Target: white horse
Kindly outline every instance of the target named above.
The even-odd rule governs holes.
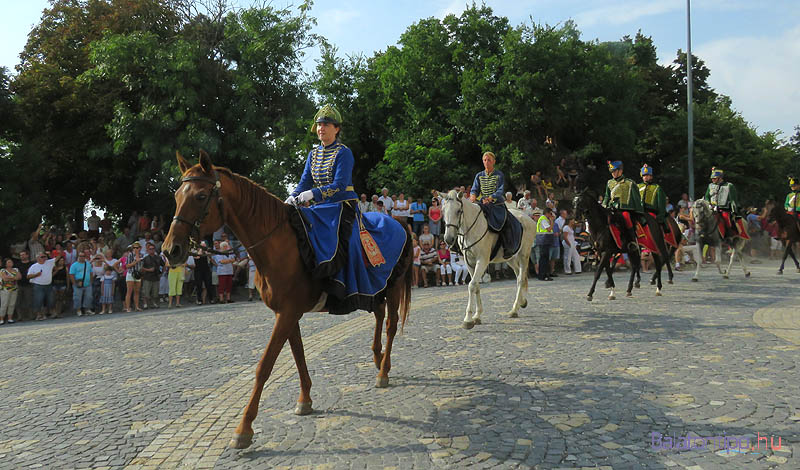
[[[732,250],[727,270],[723,271],[720,264],[722,256],[722,245],[723,239],[718,230],[718,220],[708,201],[701,199],[695,201],[691,212],[695,222],[695,232],[697,236],[697,244],[699,255],[697,259],[697,266],[692,281],[697,282],[700,268],[703,258],[703,250],[705,245],[716,247],[715,256],[716,264],[719,272],[725,279],[729,278],[730,271],[733,263],[734,257],[738,255],[745,277],[750,277],[750,273],[747,268],[744,254],[744,250],[746,239],[737,236],[725,238],[724,242],[728,243]]]
[[[503,249],[499,250],[497,256],[490,260],[491,251],[498,239],[499,234],[489,230],[488,222],[479,206],[472,202],[461,193],[452,190],[443,198],[442,215],[445,224],[444,241],[451,246],[457,241],[464,255],[471,278],[468,288],[469,298],[462,326],[466,329],[470,329],[477,324],[481,324],[482,305],[479,282],[491,262],[497,263],[506,262],[516,274],[517,288],[515,301],[508,315],[513,318],[518,317],[519,308],[527,307],[528,266],[531,249],[534,241],[536,226],[532,219],[516,209],[508,211],[522,223],[522,238],[518,252],[510,258],[504,258]]]

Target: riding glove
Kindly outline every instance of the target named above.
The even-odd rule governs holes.
[[[307,190],[302,192],[297,196],[297,202],[299,203],[303,203],[307,201],[313,200],[314,198],[313,192],[311,190]]]
[[[290,195],[285,201],[285,204],[296,205],[297,205],[297,203],[295,197]]]

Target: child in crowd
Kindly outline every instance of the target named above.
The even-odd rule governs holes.
[[[421,264],[420,259],[421,248],[420,247],[417,238],[413,236],[412,240],[413,252],[413,267],[412,271],[413,275],[413,287],[418,287],[419,283],[419,274]]]
[[[111,266],[107,264],[105,266],[104,272],[100,279],[102,292],[100,299],[101,309],[100,314],[113,313],[114,291],[116,276]]]

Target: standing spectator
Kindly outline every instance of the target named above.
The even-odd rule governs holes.
[[[36,230],[32,232],[29,238],[28,243],[28,248],[31,259],[37,260],[39,255],[45,251],[44,246],[41,242],[40,235],[44,234],[43,228],[43,224],[39,224]]]
[[[232,282],[233,274],[233,264],[236,260],[235,255],[231,254],[221,254],[213,256],[214,263],[217,267],[218,287],[218,297],[220,303],[231,303]],[[220,251],[226,253],[230,250],[230,245],[227,241],[220,244]]]
[[[102,254],[98,254],[91,257],[92,273],[92,310],[96,312],[100,312],[100,308],[102,292],[102,282],[105,271],[106,264]]]
[[[424,225],[422,233],[419,237],[420,246],[424,247],[426,243],[432,247],[434,243],[435,237],[430,231],[430,227]]]
[[[429,222],[428,226],[428,230],[432,236],[431,243],[433,247],[433,241],[439,238],[441,231],[441,221],[442,215],[440,202],[438,198],[432,198],[430,207],[428,211]],[[423,233],[425,233],[425,225],[423,225]]]
[[[368,210],[370,212],[379,212],[378,203],[378,196],[376,195],[372,195],[371,201],[369,205]]]
[[[99,237],[100,231],[100,224],[101,220],[96,211],[92,210],[90,216],[86,220],[88,231],[89,236],[95,238]]]
[[[358,206],[359,210],[362,214],[370,211],[370,203],[367,199],[367,195],[364,193],[362,193],[358,202]]]
[[[100,225],[101,233],[105,235],[113,234],[113,221],[109,217],[108,212],[104,212],[104,217],[101,221],[99,225]]]
[[[165,264],[168,268],[168,308],[172,308],[173,300],[174,298],[176,307],[181,307],[181,298],[185,274],[185,264],[179,264],[172,266],[167,259]]]
[[[154,244],[151,242],[146,245],[146,255],[142,260],[142,265],[141,269],[142,275],[142,301],[144,309],[155,309],[159,308],[159,286],[163,263],[162,258],[156,253]]]
[[[551,217],[552,213],[549,207],[546,207],[543,212],[543,215],[539,217],[536,227],[536,235],[535,242],[536,256],[538,260],[538,279],[544,281],[552,281],[549,271],[549,259],[550,249],[552,245],[552,221]]]
[[[14,267],[14,263],[11,258],[7,258],[4,264],[4,268],[0,270],[0,325],[7,323],[12,324],[16,321],[13,319],[17,298],[18,283],[22,278],[20,271]]]
[[[514,209],[518,208],[516,204],[513,200],[513,194],[510,192],[506,192],[504,196],[505,196],[505,198],[504,202],[508,210]]]
[[[248,301],[253,301],[256,292],[255,279],[257,270],[256,265],[253,259],[248,254],[246,258],[247,259],[248,275]]]
[[[205,304],[209,301],[215,303],[216,294],[213,288],[212,281],[212,274],[209,260],[210,256],[207,250],[207,243],[202,241],[197,253],[193,254],[195,261],[195,277],[196,301],[197,305]]]
[[[449,285],[453,284],[453,269],[451,265],[451,255],[444,241],[441,241],[437,253],[440,264],[440,274],[441,280],[438,285]]]
[[[130,236],[136,238],[139,234],[138,227],[139,215],[137,211],[133,211],[127,222],[127,226],[130,230]]]
[[[582,272],[581,260],[577,248],[575,238],[575,220],[571,217],[567,217],[564,225],[561,230],[564,253],[563,261],[564,265],[564,271],[566,275],[578,274]]]
[[[139,218],[137,224],[138,229],[138,233],[144,233],[150,231],[151,219],[148,212],[144,211],[142,215]]]
[[[141,253],[140,243],[136,240],[131,246],[128,254],[124,258],[124,265],[126,285],[125,308],[127,313],[131,313],[131,301],[132,299],[136,311],[141,312],[140,303],[140,296],[142,284],[142,271],[141,271],[143,259]]]
[[[16,309],[18,319],[23,321],[32,319],[32,293],[33,289],[30,280],[27,276],[28,271],[33,263],[29,256],[29,251],[23,249],[19,254],[21,260],[14,265],[23,277],[18,282],[17,306]]]
[[[534,189],[537,193],[537,197],[542,200],[546,199],[546,193],[543,184],[542,172],[540,170],[532,174],[530,179]]]
[[[423,283],[423,287],[428,288],[428,273],[433,272],[435,273],[435,277],[436,285],[440,285],[441,281],[441,276],[439,268],[439,261],[437,251],[433,249],[429,241],[422,241],[422,250],[420,254],[421,270]]]
[[[454,280],[453,278],[454,285],[463,285],[466,281],[466,277],[468,273],[468,269],[465,263],[463,255],[457,251],[454,250],[450,252],[451,258],[451,263],[454,273]]]
[[[425,214],[429,211],[427,206],[422,200],[418,200],[411,203],[410,208],[410,213],[412,217],[412,223],[413,231],[418,237],[422,231],[422,227],[425,223]]]
[[[551,277],[558,277],[555,271],[557,261],[561,259],[561,225],[564,221],[566,219],[560,216],[561,222],[559,223],[554,209],[549,216],[553,230],[553,233],[551,239],[552,242],[549,254],[550,263],[549,270]],[[566,211],[562,210],[562,211],[566,217]]]
[[[442,197],[440,193],[435,189],[432,189],[431,192],[432,200],[435,199],[436,199],[440,207],[442,204]]]
[[[100,298],[101,308],[100,314],[106,314],[104,313],[113,314],[114,293],[114,287],[116,276],[113,269],[110,265],[104,264],[104,272],[101,278],[101,286],[102,294]]]
[[[69,273],[71,284],[73,287],[73,307],[78,317],[88,313],[94,316],[95,312],[91,309],[92,301],[92,265],[87,261],[85,252],[79,252],[77,256],[77,261],[71,265]]]
[[[67,300],[67,289],[69,286],[68,268],[62,255],[60,260],[56,254],[55,256],[57,260],[53,269],[52,279],[55,301],[55,306],[54,310],[55,314],[55,318],[60,318]]]
[[[77,259],[77,251],[73,242],[71,241],[66,241],[64,248],[64,253],[65,263],[68,269]]]
[[[419,287],[419,279],[421,262],[420,257],[421,252],[421,248],[416,237],[413,237],[412,240],[413,251],[412,280],[412,287]]]
[[[45,319],[47,315],[47,309],[52,315],[55,305],[54,294],[52,288],[52,272],[57,259],[49,259],[45,253],[40,253],[37,257],[37,262],[31,265],[28,271],[27,276],[30,281],[33,285],[33,309],[37,314],[36,320],[40,321]]]
[[[523,193],[523,197],[518,200],[516,205],[517,209],[521,210],[527,216],[531,217],[533,212],[533,207],[532,202],[535,201],[531,199],[531,191],[526,189]]]
[[[130,235],[131,231],[129,227],[124,227],[121,236],[117,237],[112,246],[113,250],[115,256],[121,256],[122,252],[134,241],[134,237]]]
[[[377,199],[383,203],[383,208],[387,211],[384,213],[389,213],[393,208],[393,199],[388,195],[389,190],[385,186],[382,190],[382,195]]]
[[[559,187],[565,187],[569,186],[569,182],[567,178],[566,172],[567,172],[566,168],[567,164],[566,158],[562,158],[560,162],[556,167],[556,179],[555,184]]]
[[[147,245],[152,243],[155,248],[155,243],[151,236],[151,232],[145,231],[142,239],[139,240],[139,243],[142,248],[141,253],[144,258],[148,253],[147,249]]]
[[[392,217],[396,220],[401,223],[404,228],[407,224],[409,215],[409,202],[405,198],[404,193],[400,193],[392,208]]]

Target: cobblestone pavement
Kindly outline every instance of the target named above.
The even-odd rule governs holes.
[[[390,388],[375,390],[370,344],[374,318],[363,313],[340,317],[312,314],[302,321],[315,413],[302,418],[291,414],[300,386],[288,346],[282,353],[264,392],[253,447],[241,451],[226,448],[252,387],[253,370],[270,334],[273,318],[261,303],[239,302],[221,309],[215,306],[77,318],[0,327],[0,469],[47,468],[391,469],[432,468],[650,468],[727,469],[800,468],[800,397],[797,367],[800,356],[800,323],[796,293],[800,274],[775,275],[776,265],[755,265],[750,280],[737,273],[725,282],[711,269],[704,269],[699,283],[689,283],[690,273],[677,273],[676,285],[665,285],[664,297],[655,297],[651,285],[635,291],[635,297],[608,301],[600,290],[594,302],[585,301],[590,275],[562,276],[552,283],[530,281],[529,305],[517,320],[500,316],[512,303],[514,284],[509,280],[482,285],[485,323],[467,331],[460,327],[467,295],[464,286],[414,290],[410,321],[395,343]],[[759,448],[740,452],[714,448],[742,435]],[[697,449],[662,449],[688,435]],[[727,437],[723,442],[698,438]]]

